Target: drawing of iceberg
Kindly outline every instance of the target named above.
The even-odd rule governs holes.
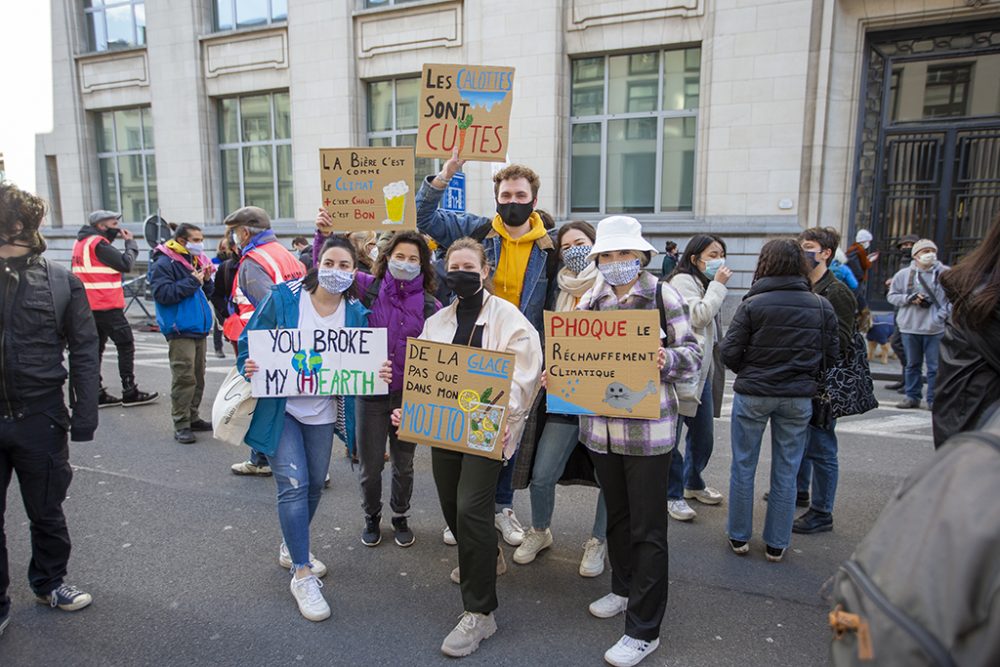
[[[547,410],[552,413],[576,415],[591,415],[596,414],[591,410],[580,406],[570,402],[560,397],[554,393],[551,392],[546,394],[547,404]]]
[[[459,85],[459,92],[462,100],[469,103],[473,108],[478,107],[484,107],[488,113],[493,106],[501,103],[507,95],[509,91],[483,91],[472,89],[467,89]]]

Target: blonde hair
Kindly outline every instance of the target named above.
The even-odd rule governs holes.
[[[373,264],[365,247],[370,244],[377,244],[378,234],[373,231],[360,231],[348,234],[348,239],[355,248],[358,262],[370,268]]]
[[[484,247],[482,244],[470,237],[463,237],[452,243],[448,248],[445,257],[445,270],[447,271],[448,263],[453,252],[460,250],[468,250],[478,255],[480,260],[481,266],[490,270],[490,274],[484,281],[484,287],[488,292],[493,293],[493,289],[492,268],[488,262]]]

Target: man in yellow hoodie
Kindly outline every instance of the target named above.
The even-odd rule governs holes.
[[[452,177],[461,169],[464,161],[457,158],[457,150],[437,174],[425,179],[415,197],[418,231],[432,237],[444,251],[458,238],[471,237],[482,243],[492,270],[493,293],[518,307],[541,335],[543,331],[543,311],[552,301],[556,287],[555,276],[559,261],[553,234],[548,233],[536,210],[540,181],[536,173],[524,165],[510,165],[493,176],[497,214],[488,217],[439,209],[439,202]],[[495,524],[510,545],[519,546],[525,533],[511,508],[513,493],[511,478],[515,467],[513,459],[504,468],[498,485]],[[444,541],[451,543],[447,533]]]

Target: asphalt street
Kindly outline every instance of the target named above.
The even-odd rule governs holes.
[[[323,591],[333,611],[330,620],[314,624],[300,617],[277,559],[280,541],[273,479],[232,476],[228,466],[245,458],[246,450],[222,444],[201,433],[195,446],[173,442],[168,399],[170,378],[165,341],[157,334],[138,333],[137,372],[141,388],[161,392],[160,402],[145,407],[104,409],[95,442],[71,444],[74,481],[65,505],[74,546],[68,581],[93,594],[95,603],[78,613],[65,613],[36,603],[25,578],[30,555],[28,526],[14,482],[7,494],[6,532],[11,568],[12,621],[0,641],[0,665],[453,665],[438,649],[462,611],[459,588],[448,580],[458,553],[440,540],[443,524],[430,471],[429,450],[418,448],[411,526],[418,537],[415,546],[403,550],[387,539],[373,549],[359,541],[363,524],[356,475],[338,442],[331,467],[332,487],[326,492],[313,524],[312,551],[330,567]],[[659,648],[643,665],[729,666],[826,664],[830,637],[821,587],[867,531],[898,482],[932,453],[929,412],[885,408],[840,422],[840,481],[833,533],[793,537],[791,551],[780,565],[765,562],[761,537],[765,504],[757,501],[751,554],[742,558],[730,553],[725,537],[726,506],[695,506],[699,516],[691,523],[670,522],[670,596]],[[576,569],[592,523],[596,489],[559,486],[553,526],[555,545],[527,567],[512,564],[512,546],[504,549],[511,570],[499,580],[498,632],[463,665],[601,665],[603,652],[623,634],[623,617],[601,621],[588,615],[587,604],[610,591],[609,570],[595,579],[580,578]],[[716,451],[705,474],[709,484],[728,494],[730,456],[728,416],[716,422]],[[215,391],[233,359],[210,359],[203,413],[208,419]],[[770,447],[765,444],[758,469],[756,497],[767,489]],[[525,526],[530,523],[529,493],[515,494],[515,509]],[[882,406],[893,406],[899,395],[879,389]],[[104,364],[105,377],[116,377],[113,352]],[[733,395],[727,386],[726,414]]]

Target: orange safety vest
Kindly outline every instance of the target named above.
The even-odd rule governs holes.
[[[242,257],[239,264],[251,259],[261,266],[275,284],[301,278],[305,275],[305,266],[276,240],[256,247]],[[234,280],[231,297],[237,311],[226,319],[223,328],[223,333],[228,340],[236,342],[252,316],[255,308],[243,292],[239,285],[239,268],[237,274]]]
[[[72,271],[82,282],[92,311],[105,311],[125,308],[125,303],[121,272],[102,263],[97,257],[96,250],[99,243],[109,243],[103,236],[94,235],[76,241],[73,248],[71,261]]]

